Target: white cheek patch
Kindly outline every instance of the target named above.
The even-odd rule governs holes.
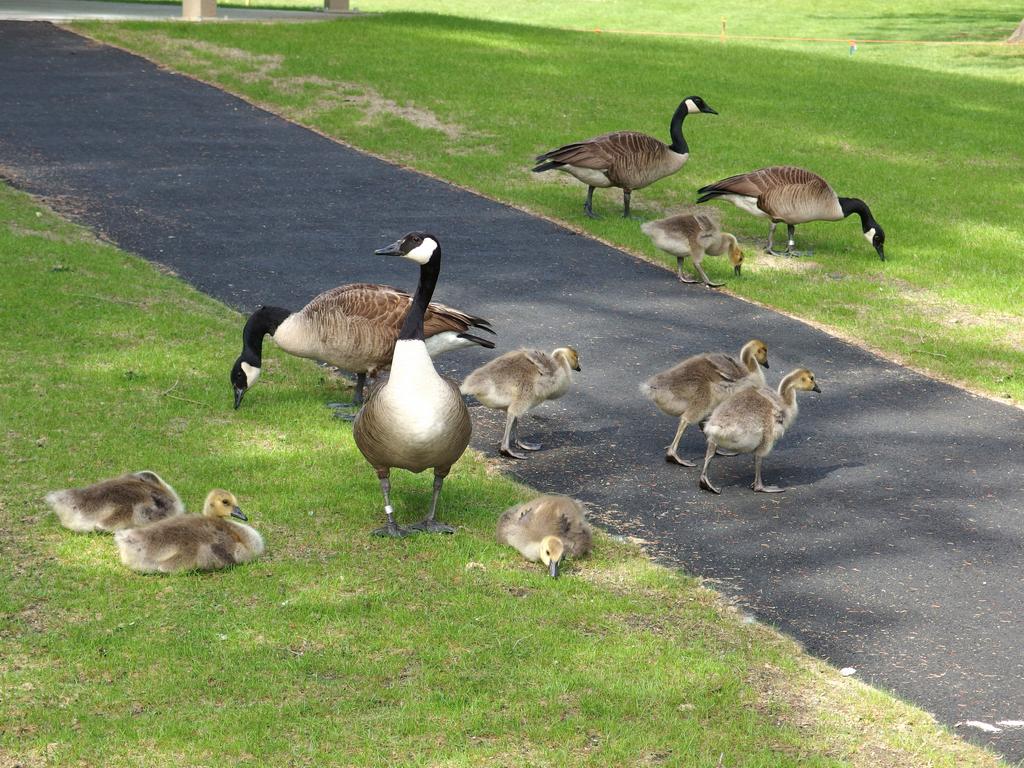
[[[684,103],[685,103],[688,113],[692,114],[700,111],[700,110],[692,99],[686,99]]]
[[[871,228],[864,232],[863,235],[869,244],[873,244],[873,240],[876,231],[875,228]]]
[[[259,367],[253,366],[245,362],[241,362],[241,367],[246,376],[247,382],[247,387],[252,387],[260,376],[261,370]]]
[[[437,243],[433,239],[428,237],[417,247],[405,254],[405,257],[422,265],[427,263],[433,255],[437,247]]]

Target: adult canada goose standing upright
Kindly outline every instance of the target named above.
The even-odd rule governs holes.
[[[811,371],[803,368],[792,371],[783,378],[776,392],[765,386],[741,388],[716,407],[704,426],[707,448],[699,484],[700,489],[717,494],[721,491],[712,484],[707,474],[709,463],[720,446],[739,453],[755,453],[755,476],[751,487],[755,492],[778,493],[785,489],[763,485],[761,474],[761,462],[793,422],[798,414],[796,395],[797,390],[821,392]]]
[[[592,530],[590,524],[586,521],[582,505],[572,498],[562,495],[543,495],[508,509],[500,516],[497,526],[497,539],[499,543],[514,547],[528,560],[533,562],[540,561],[549,568],[549,574],[554,578],[558,577],[560,565],[565,557],[582,557],[590,552],[592,540]]]
[[[655,246],[676,257],[679,281],[690,284],[701,282],[685,276],[682,270],[683,259],[689,255],[706,288],[721,287],[723,283],[711,283],[701,265],[704,254],[717,255],[728,252],[736,276],[740,276],[743,254],[734,235],[722,231],[720,214],[716,209],[710,208],[699,211],[691,210],[662,219],[641,224],[641,230],[650,237]]]
[[[795,225],[813,221],[837,221],[855,213],[860,217],[864,237],[875,249],[881,260],[885,260],[884,251],[885,233],[863,200],[838,196],[821,176],[795,166],[774,166],[730,177],[700,188],[698,203],[720,198],[728,201],[752,215],[770,218],[771,224],[767,250],[772,254],[775,230],[779,222],[787,223],[788,230],[788,245],[785,254],[793,254]]]
[[[75,532],[115,531],[144,525],[184,513],[184,506],[178,494],[155,472],[146,470],[94,483],[87,487],[53,491],[45,497],[46,502],[51,506],[64,526]]]
[[[584,210],[587,217],[596,218],[592,208],[592,198],[595,187],[617,187],[623,190],[624,209],[623,217],[630,217],[630,199],[632,191],[643,188],[680,170],[687,161],[689,153],[688,145],[682,133],[682,122],[688,114],[699,113],[719,114],[698,96],[690,96],[683,100],[676,109],[670,123],[671,144],[667,145],[650,135],[633,131],[622,131],[605,134],[583,141],[567,144],[537,156],[533,173],[555,169],[568,173],[587,185],[588,189]]]
[[[424,315],[440,274],[441,250],[437,237],[423,232],[411,232],[392,245],[375,251],[379,255],[397,255],[420,264],[419,283],[395,345],[390,376],[373,390],[354,421],[353,434],[358,448],[377,473],[384,500],[387,525],[373,532],[378,535],[403,536],[411,530],[453,533],[454,528],[436,521],[436,507],[444,479],[468,445],[471,435],[471,421],[457,383],[441,376],[434,369],[424,336]],[[397,467],[418,473],[428,468],[434,468],[433,494],[427,518],[405,530],[395,523],[390,497],[390,470]]]
[[[750,384],[763,385],[765,380],[761,367],[768,368],[767,345],[762,341],[755,339],[747,342],[741,349],[738,359],[722,353],[707,353],[689,357],[671,368],[656,374],[640,385],[641,393],[653,402],[665,414],[679,418],[677,429],[671,444],[666,450],[666,461],[693,468],[695,463],[678,456],[677,448],[684,431],[689,424],[698,423],[713,411],[715,407],[740,387]]]
[[[262,363],[263,336],[270,334],[281,348],[292,355],[319,360],[358,375],[352,405],[362,404],[366,377],[389,366],[398,334],[412,301],[411,294],[385,285],[351,284],[337,287],[320,294],[297,312],[274,306],[260,306],[248,319],[243,330],[243,351],[231,370],[236,409],[240,406],[244,393],[259,379]],[[475,345],[490,349],[495,347],[493,342],[472,333],[471,328],[494,334],[487,320],[438,303],[430,303],[423,319],[428,354],[432,357],[442,353]]]

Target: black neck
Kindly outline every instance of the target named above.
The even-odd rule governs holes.
[[[685,101],[679,105],[673,116],[670,126],[670,134],[672,141],[670,146],[671,150],[679,154],[688,154],[688,146],[682,132],[682,124],[689,111]]]
[[[248,319],[243,330],[243,342],[242,361],[258,367],[261,363],[263,337],[268,333],[273,335],[284,320],[291,315],[291,311],[280,307],[268,306],[260,306]]]
[[[855,213],[859,215],[862,223],[862,231],[866,232],[873,227],[877,228],[877,225],[867,204],[862,200],[855,198],[838,197],[838,199],[844,218],[849,216]]]
[[[410,307],[399,335],[398,340],[424,340],[424,329],[423,322],[425,312],[433,294],[438,278],[440,270],[441,253],[439,245],[429,261],[421,266],[419,282]]]

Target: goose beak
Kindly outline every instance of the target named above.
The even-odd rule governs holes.
[[[734,266],[734,275],[738,277],[739,276],[741,275],[741,265],[738,264]]]
[[[719,113],[714,109],[705,103],[704,106],[699,111],[710,114],[718,115]]]
[[[577,372],[581,372],[582,368],[578,365],[573,369]]]
[[[238,519],[244,521],[248,521],[247,516],[243,513],[239,507],[235,506],[232,510],[230,516]]]
[[[402,241],[397,241],[383,248],[377,249],[374,251],[375,255],[393,256],[398,255],[403,255],[400,248]]]
[[[770,368],[768,360],[766,359],[761,365],[766,369],[768,369]]]
[[[812,389],[812,391],[819,393],[821,393],[821,390],[817,384],[816,382],[814,386]]]
[[[549,564],[549,575],[553,578],[558,578],[559,574],[559,562],[555,560],[551,560]]]
[[[879,256],[880,260],[884,262],[885,260],[884,250],[882,245],[876,245],[875,248]]]
[[[239,408],[245,393],[247,389],[240,387],[234,387],[234,410]]]

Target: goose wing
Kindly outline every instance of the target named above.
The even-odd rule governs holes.
[[[565,145],[537,157],[538,162],[548,161],[606,172],[612,178],[633,164],[660,157],[666,148],[665,144],[657,139],[644,133],[632,131],[620,131],[605,134],[583,141]]]
[[[722,381],[731,382],[736,382],[741,380],[747,376],[749,372],[741,363],[731,356],[720,353],[713,353],[706,356],[707,363]]]

